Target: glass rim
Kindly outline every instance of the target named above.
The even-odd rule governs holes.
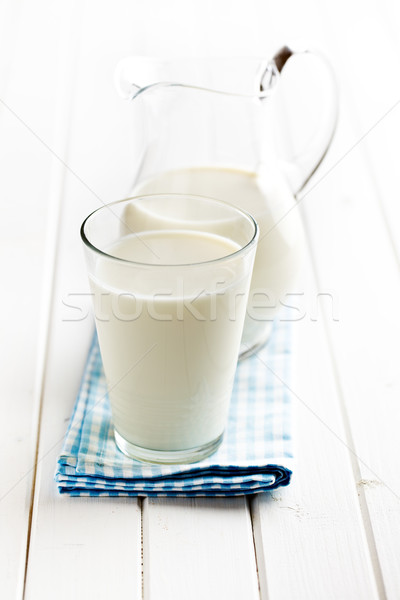
[[[91,212],[84,220],[80,228],[80,232],[81,240],[88,249],[103,257],[116,261],[121,264],[144,267],[152,269],[163,268],[201,267],[210,264],[214,264],[226,261],[246,252],[257,242],[259,234],[259,227],[256,221],[251,214],[241,209],[226,202],[207,196],[191,194],[173,193],[158,193],[156,194],[142,194],[125,198],[105,204]],[[186,263],[150,263],[130,260],[118,257],[108,253],[95,246],[89,239],[85,231],[85,227],[90,219],[98,213],[107,209],[117,218],[126,225],[119,216],[112,211],[112,207],[127,202],[147,197],[156,198],[189,198],[206,200],[226,207],[238,213],[248,221],[253,227],[253,234],[248,242],[235,251],[221,257],[209,260]],[[140,238],[138,233],[132,232],[132,233]]]

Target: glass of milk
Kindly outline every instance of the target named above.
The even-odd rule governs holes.
[[[81,228],[94,304],[95,320],[111,406],[116,443],[122,452],[135,459],[164,464],[196,462],[214,452],[222,441],[237,362],[258,236],[258,226],[251,216],[230,204],[204,197],[184,194],[155,194],[127,199],[104,206],[87,217]]]

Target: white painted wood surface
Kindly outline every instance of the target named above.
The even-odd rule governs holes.
[[[242,498],[218,499],[146,499],[144,503],[143,528],[144,548],[144,585],[145,597],[154,600],[161,600],[165,598],[229,598],[233,600],[245,598],[252,600],[258,598],[258,586],[252,527],[246,499]]]
[[[315,308],[311,303],[305,319],[298,322],[298,360],[296,374],[290,385],[298,426],[298,462],[290,488],[253,498],[251,505],[260,577],[261,599],[274,598],[377,598],[371,567],[371,561],[348,449],[345,428],[341,419],[338,388],[329,358],[329,350],[324,342],[324,324],[322,320],[311,321],[316,317]],[[316,298],[317,289],[310,276],[305,285],[306,291]]]
[[[268,1],[133,1],[64,3],[5,1],[0,5],[0,201],[5,219],[1,219],[0,258],[4,284],[0,302],[2,385],[0,400],[6,432],[0,442],[0,575],[3,598],[63,598],[228,599],[398,598],[400,594],[400,500],[400,479],[398,466],[400,294],[399,261],[400,257],[398,139],[400,120],[400,85],[398,76],[400,11],[396,3],[378,0],[325,3],[314,1],[275,3]],[[104,202],[123,196],[129,188],[133,157],[127,126],[130,112],[114,93],[112,78],[115,63],[125,55],[268,55],[286,40],[300,37],[314,40],[326,49],[336,66],[342,98],[338,136],[326,160],[301,202],[311,252],[304,272],[310,310],[298,326],[298,371],[291,385],[298,414],[298,464],[290,487],[248,500],[174,500],[73,499],[58,496],[53,479],[55,463],[76,394],[93,325],[89,318],[76,321],[67,305],[72,295],[87,289],[78,231],[84,215]],[[319,315],[309,313],[316,293],[332,292],[337,320],[332,319],[331,305],[322,302]]]
[[[42,345],[44,315],[41,310],[46,263],[45,241],[48,222],[51,155],[25,125],[31,126],[38,136],[48,141],[52,139],[54,122],[54,94],[47,73],[57,70],[57,57],[49,53],[42,39],[37,40],[36,33],[31,26],[36,14],[33,6],[22,6],[23,2],[5,2],[0,5],[0,156],[1,166],[0,189],[2,212],[0,246],[0,260],[3,286],[0,301],[1,343],[0,354],[2,370],[0,405],[3,416],[4,433],[0,442],[0,538],[0,576],[3,597],[10,598],[22,595],[28,539],[29,535],[39,411],[41,362],[38,358]],[[46,42],[54,48],[57,43],[57,31],[49,31]],[[41,70],[36,69],[37,64],[42,64]]]

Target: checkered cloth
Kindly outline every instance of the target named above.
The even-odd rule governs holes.
[[[293,455],[291,395],[285,383],[290,384],[291,367],[290,328],[288,322],[276,322],[269,343],[255,355],[238,364],[227,427],[222,444],[213,455],[195,464],[161,466],[142,463],[131,459],[118,450],[114,441],[110,408],[97,338],[93,339],[81,386],[57,466],[55,478],[61,493],[78,496],[234,496],[260,492],[289,484]]]

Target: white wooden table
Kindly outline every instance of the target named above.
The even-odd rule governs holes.
[[[3,284],[0,299],[1,406],[3,434],[0,439],[0,577],[2,598],[54,599],[121,598],[156,600],[351,599],[400,598],[400,471],[399,467],[400,321],[400,176],[398,144],[400,132],[400,5],[393,0],[350,0],[342,2],[246,0],[186,0],[46,1],[2,0],[0,7],[0,260]],[[60,497],[53,480],[55,464],[76,395],[93,326],[86,297],[80,297],[82,311],[72,313],[70,296],[88,289],[78,229],[83,218],[101,203],[125,196],[132,167],[131,140],[126,127],[129,107],[116,96],[111,77],[117,60],[129,54],[156,55],[266,55],[291,38],[315,39],[333,59],[341,88],[341,113],[338,134],[326,159],[301,202],[309,248],[306,270],[308,307],[305,317],[296,324],[300,339],[298,378],[291,384],[298,423],[298,464],[290,487],[253,498],[185,500],[92,499]],[[321,301],[318,311],[313,299],[323,293],[331,293],[335,303]]]

